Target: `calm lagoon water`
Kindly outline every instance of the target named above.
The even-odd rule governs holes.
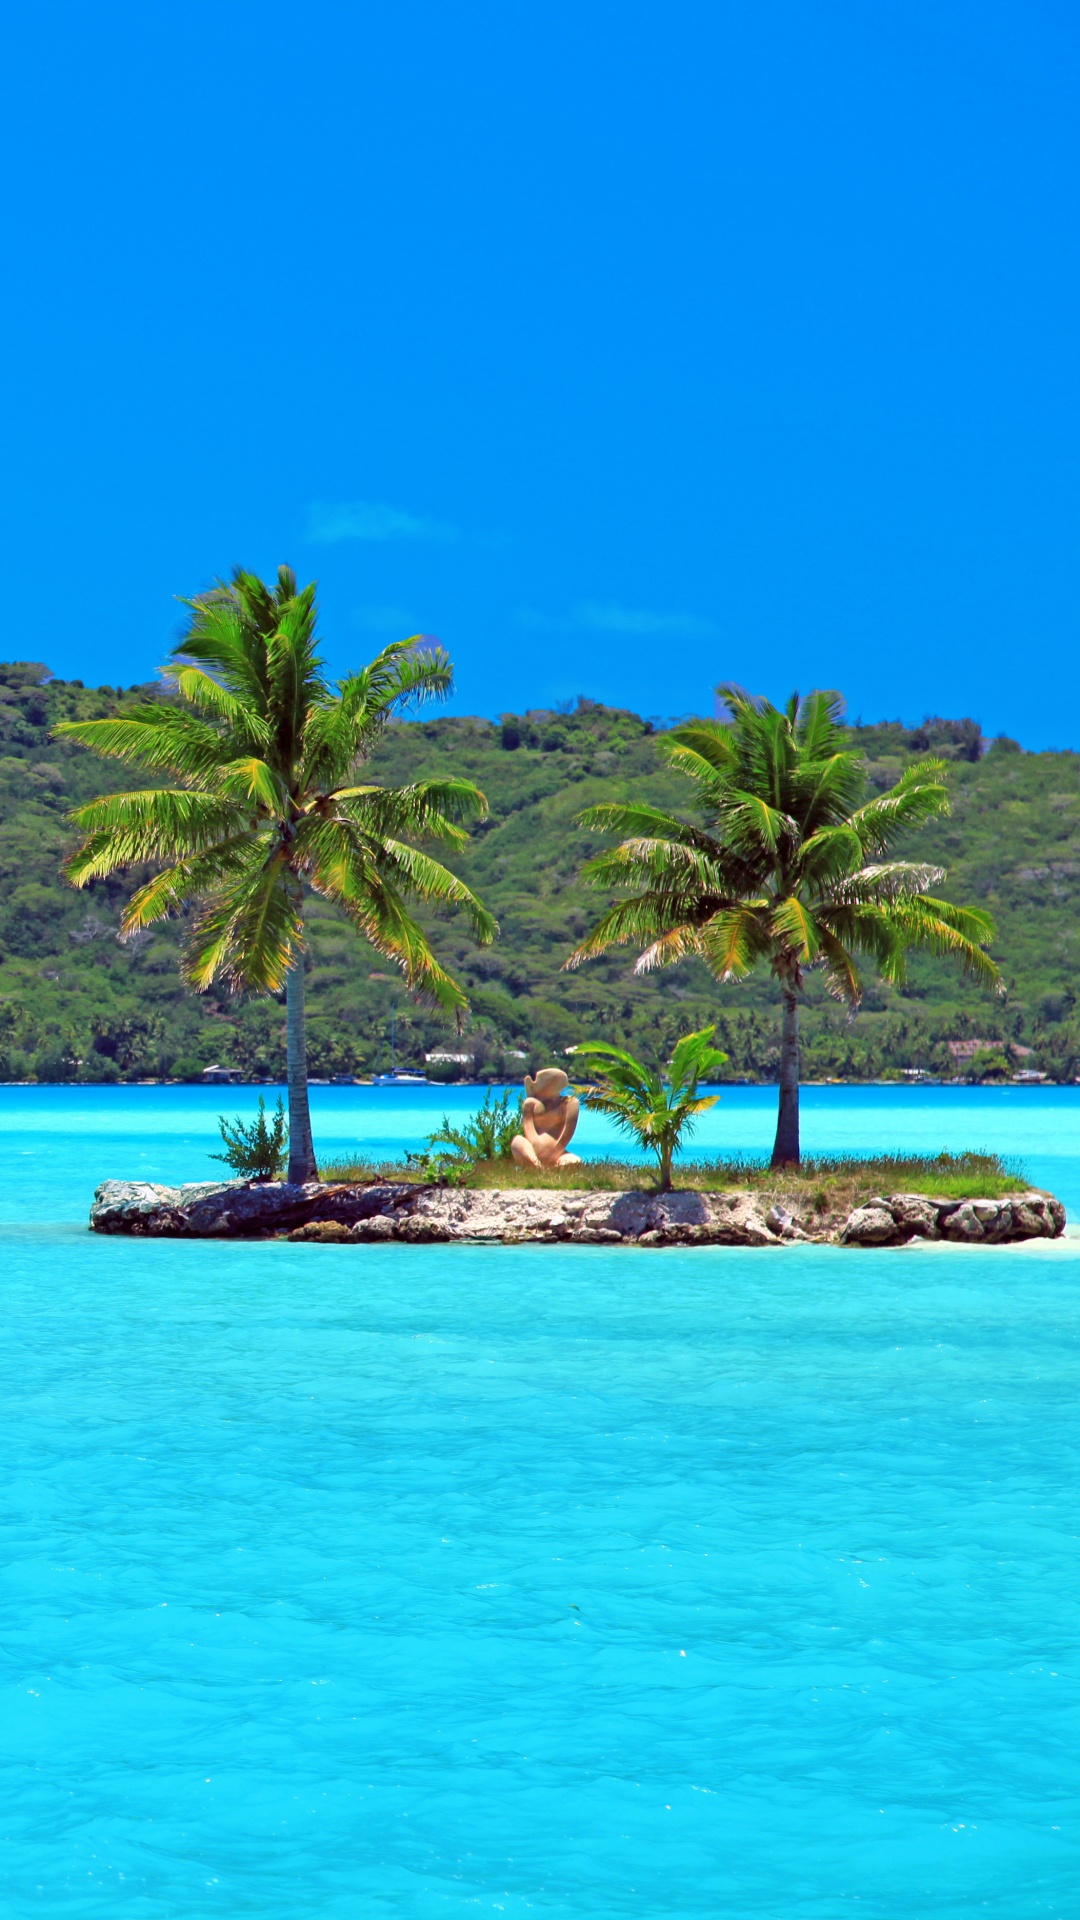
[[[10,1173],[0,1234],[4,1710],[0,1718],[0,1912],[84,1920],[182,1920],[205,1915],[330,1920],[494,1914],[653,1920],[939,1920],[967,1914],[1073,1920],[1078,1883],[1080,1242],[996,1250],[699,1252],[170,1244],[94,1240],[82,1227],[91,1187],[104,1175],[201,1176],[217,1110],[247,1105],[247,1091],[7,1089],[0,1096]],[[810,1147],[1001,1145],[1080,1205],[1076,1094],[821,1090],[806,1096]],[[316,1127],[327,1151],[378,1135],[388,1153],[429,1123],[418,1096],[318,1090]],[[701,1146],[760,1148],[768,1134],[768,1095],[730,1091]]]

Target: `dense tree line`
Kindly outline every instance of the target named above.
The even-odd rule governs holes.
[[[433,1049],[468,1052],[478,1078],[518,1077],[522,1068],[586,1039],[602,1039],[666,1059],[679,1033],[714,1022],[733,1078],[775,1078],[780,1037],[779,1007],[768,975],[719,989],[695,962],[661,976],[633,977],[631,953],[617,952],[570,976],[560,969],[595,917],[596,902],[577,877],[597,842],[573,823],[586,805],[632,795],[678,811],[688,798],[656,750],[663,723],[583,700],[571,708],[489,719],[439,717],[389,727],[372,763],[373,777],[398,784],[437,773],[475,779],[491,810],[455,866],[501,921],[499,942],[479,951],[450,918],[430,917],[432,945],[468,988],[471,1010],[460,1037],[451,1018],[413,1006],[394,973],[320,902],[310,912],[309,1059],[315,1077],[387,1066],[394,1009],[399,1064],[417,1064]],[[280,1078],[284,1069],[283,1021],[274,1002],[185,989],[177,970],[182,926],[166,924],[121,946],[116,938],[123,906],[146,873],[97,882],[84,894],[65,887],[60,866],[75,837],[66,819],[71,807],[127,783],[124,776],[50,733],[60,719],[107,717],[146,700],[148,688],[93,687],[50,678],[42,665],[0,665],[0,1077],[96,1081],[196,1074],[216,1060],[256,1078]],[[990,908],[999,927],[995,952],[1009,989],[1002,1002],[959,980],[942,960],[914,959],[903,992],[872,981],[854,1021],[832,1004],[811,974],[804,1025],[805,1076],[876,1077],[911,1067],[954,1073],[948,1040],[989,1041],[963,1069],[994,1077],[1024,1067],[1069,1080],[1080,1074],[1080,1026],[1073,983],[1080,926],[1080,755],[1023,753],[1011,739],[983,743],[975,722],[930,720],[920,728],[893,722],[856,729],[874,787],[886,792],[910,761],[929,750],[952,761],[953,815],[915,835],[906,854],[947,866],[949,897]]]

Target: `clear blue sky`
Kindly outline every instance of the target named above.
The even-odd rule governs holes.
[[[839,685],[863,718],[969,713],[1031,745],[1078,746],[1078,115],[1080,13],[1050,0],[671,0],[667,2],[403,0],[186,0],[183,6],[59,4],[9,11],[5,47],[4,526],[9,615],[2,650],[97,684],[149,677],[177,632],[176,601],[239,561],[265,572],[284,559],[320,581],[328,660],[339,671],[414,628],[439,635],[458,664],[457,710],[490,714],[585,693],[662,716],[707,707],[722,677],[781,698],[795,685]]]

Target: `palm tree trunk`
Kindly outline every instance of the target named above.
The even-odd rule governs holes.
[[[287,1071],[290,1121],[288,1181],[298,1184],[313,1180],[318,1176],[312,1138],[308,1096],[305,1005],[304,955],[299,954],[286,976],[287,1042]]]
[[[798,999],[795,993],[785,989],[783,1003],[778,1120],[771,1163],[772,1167],[798,1166],[800,1161],[799,1102],[799,1050]]]

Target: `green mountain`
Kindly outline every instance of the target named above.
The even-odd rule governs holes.
[[[677,1034],[715,1019],[735,1077],[771,1077],[778,1057],[778,1013],[772,983],[763,975],[739,987],[718,988],[697,963],[637,980],[629,949],[567,974],[561,964],[602,904],[575,876],[599,843],[573,824],[582,806],[633,793],[681,810],[688,790],[661,762],[654,724],[632,713],[581,700],[571,711],[537,711],[502,719],[440,718],[393,725],[372,764],[373,777],[400,783],[437,770],[464,773],[481,784],[492,810],[457,867],[500,918],[501,939],[479,952],[452,916],[432,922],[437,948],[469,983],[473,1011],[460,1037],[446,1019],[413,1007],[397,979],[327,906],[312,902],[309,1036],[314,1076],[386,1067],[394,1008],[399,1064],[420,1065],[426,1052],[444,1050],[472,1055],[469,1077],[517,1076],[524,1064],[588,1038],[604,1038],[665,1059]],[[61,718],[105,716],[144,699],[154,688],[96,688],[52,679],[41,665],[0,665],[0,1078],[106,1080],[195,1075],[214,1061],[266,1079],[284,1072],[284,1019],[276,1003],[186,992],[177,975],[177,928],[168,926],[120,946],[116,934],[124,900],[144,874],[72,891],[60,877],[70,806],[127,783],[120,770],[49,734]],[[1074,1016],[1073,953],[1080,937],[1080,754],[1032,754],[1005,738],[984,744],[974,721],[931,720],[915,730],[897,722],[855,728],[874,786],[885,791],[912,758],[931,750],[952,761],[953,814],[912,840],[910,853],[948,867],[947,895],[991,908],[999,924],[998,957],[1009,989],[1001,1000],[969,986],[944,960],[916,959],[902,993],[873,982],[854,1021],[830,1002],[813,976],[808,991],[806,1075],[868,1077],[909,1068],[956,1072],[948,1042],[987,1042],[959,1070],[987,1075],[1034,1067],[1062,1080],[1080,1073],[1080,1019]]]

